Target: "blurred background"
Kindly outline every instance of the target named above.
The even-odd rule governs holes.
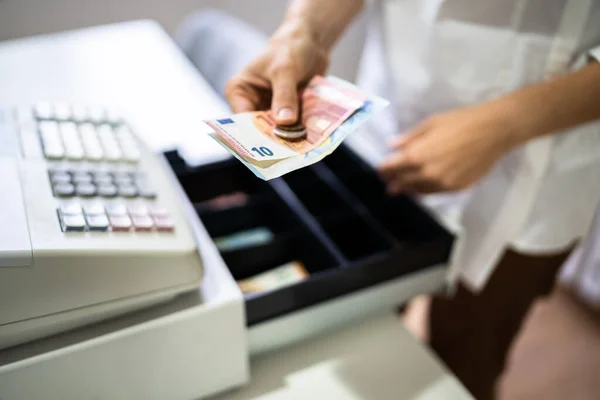
[[[288,2],[283,0],[177,0],[173,1],[155,0],[105,0],[101,1],[89,0],[0,0],[0,40],[2,40],[74,29],[95,25],[106,24],[135,19],[153,19],[159,22],[172,36],[185,17],[202,8],[218,9],[243,19],[270,35],[281,20]],[[350,30],[346,33],[332,56],[331,73],[347,79],[354,79],[364,36],[363,32],[364,20],[358,19]]]

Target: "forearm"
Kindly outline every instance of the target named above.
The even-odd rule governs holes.
[[[507,115],[511,131],[513,144],[519,144],[534,138],[600,119],[600,63],[593,62],[580,70],[560,76],[530,87],[522,89],[500,99],[496,103],[500,107],[499,112]]]
[[[287,25],[297,25],[299,24],[307,28],[314,40],[318,42],[325,50],[329,51],[356,15],[360,12],[364,5],[364,0],[294,0],[289,7],[284,20],[283,27]]]

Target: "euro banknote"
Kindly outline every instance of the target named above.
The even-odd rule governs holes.
[[[333,152],[343,141],[348,136],[377,112],[390,104],[385,100],[376,96],[368,95],[352,84],[339,78],[330,76],[326,78],[316,77],[306,89],[310,91],[308,97],[305,90],[302,95],[303,113],[303,120],[308,131],[306,143],[285,140],[273,135],[272,130],[275,124],[271,121],[259,128],[247,121],[270,112],[259,112],[238,114],[226,119],[206,121],[215,131],[209,135],[230,152],[259,178],[269,180],[317,162]],[[328,122],[317,122],[325,118]],[[323,98],[314,99],[315,95]],[[313,133],[318,130],[319,136]],[[223,129],[223,122],[227,128]],[[305,98],[311,101],[304,102]],[[309,121],[311,115],[314,119]]]

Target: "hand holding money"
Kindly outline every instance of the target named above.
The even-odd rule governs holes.
[[[387,102],[379,98],[366,95],[355,86],[338,78],[315,76],[301,93],[301,126],[288,127],[278,124],[270,111],[258,111],[236,114],[227,118],[205,121],[215,131],[210,135],[228,150],[259,177],[268,180],[319,161],[338,147],[345,138],[377,111],[387,106]]]

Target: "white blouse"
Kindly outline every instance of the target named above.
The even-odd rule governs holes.
[[[385,144],[391,136],[404,131],[434,113],[487,100],[560,73],[581,67],[593,57],[600,61],[600,0],[389,0],[376,2],[372,8],[366,47],[361,64],[359,86],[392,100],[393,105],[365,130],[350,139],[376,165],[389,152]],[[506,155],[482,181],[469,190],[459,193],[426,196],[421,199],[458,235],[452,258],[453,278],[459,277],[475,291],[483,287],[504,250],[509,246],[527,254],[549,254],[564,251],[587,232],[600,196],[600,124],[594,123],[533,140]]]

